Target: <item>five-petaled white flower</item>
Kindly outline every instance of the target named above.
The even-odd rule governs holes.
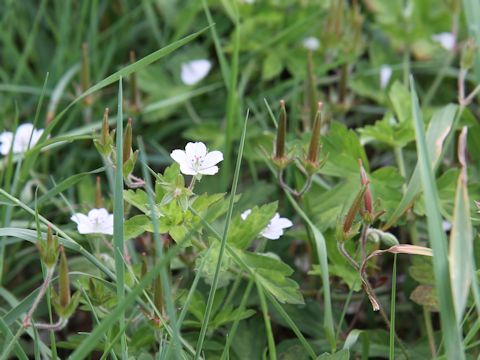
[[[11,148],[13,153],[22,153],[26,151],[32,147],[37,143],[41,136],[44,130],[42,129],[35,129],[33,125],[34,124],[26,123],[19,126],[16,131],[15,134],[11,132],[5,131],[0,134],[0,153],[3,155],[7,155]]]
[[[185,63],[181,64],[181,79],[185,85],[193,85],[199,82],[206,77],[210,70],[212,65],[210,61],[203,59],[195,60]]]
[[[444,33],[435,34],[432,36],[432,40],[440,44],[444,49],[448,51],[452,51],[455,47],[456,41],[455,35],[449,32],[442,32]]]
[[[216,165],[223,160],[223,154],[219,151],[208,152],[204,143],[200,142],[194,142],[196,143],[188,142],[184,150],[173,150],[170,156],[174,160],[180,165],[180,171],[186,175],[213,175],[217,173],[219,169]]]
[[[320,45],[320,41],[315,37],[311,36],[306,38],[303,40],[303,47],[308,50],[314,51],[318,49]]]
[[[389,65],[383,64],[380,68],[380,85],[381,89],[382,89],[386,88],[390,80],[392,73],[392,69]]]
[[[71,220],[77,224],[77,229],[80,234],[96,234],[100,233],[109,235],[113,235],[113,214],[109,214],[107,210],[103,208],[95,208],[89,211],[88,215],[83,214],[79,213],[72,215]]]
[[[280,217],[279,213],[276,213],[267,226],[267,227],[260,232],[260,235],[268,239],[275,240],[280,238],[284,234],[284,229],[293,226],[293,223],[289,219]],[[253,210],[248,209],[241,214],[241,218],[245,221],[252,211]]]

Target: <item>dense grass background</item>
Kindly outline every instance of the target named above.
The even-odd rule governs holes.
[[[26,121],[46,130],[40,143],[25,153],[5,155],[0,162],[0,336],[1,358],[131,358],[140,359],[179,358],[234,359],[475,358],[479,355],[478,225],[480,131],[477,87],[480,79],[479,34],[480,6],[477,0],[356,1],[296,0],[219,1],[127,0],[105,1],[4,1],[0,2],[0,131],[12,131]],[[49,225],[66,249],[72,291],[79,291],[80,306],[58,332],[21,325],[47,273],[34,243],[45,237]],[[195,183],[194,193],[211,195],[170,211],[182,218],[177,229],[150,210],[142,213],[149,225],[124,227],[123,223],[160,203],[176,175],[169,152],[183,148],[188,141],[201,141],[224,154],[219,173]],[[122,160],[123,126],[132,118],[134,150],[141,150],[133,174],[145,180],[141,201],[126,190],[121,167],[114,168],[98,152],[92,139],[98,139],[105,107],[110,109],[109,124],[116,129],[116,160]],[[96,177],[100,177],[104,205],[114,216],[114,237],[80,236],[70,218],[74,212],[87,212],[98,204]],[[352,237],[341,246],[342,228],[361,188],[359,158],[366,171],[376,210],[384,210],[372,224],[355,213]],[[279,241],[256,240],[239,218],[242,211],[257,206],[250,226],[261,231],[278,207],[278,211],[295,223]],[[286,150],[293,160],[281,175],[272,159],[282,98],[286,104]],[[316,116],[322,119],[320,159],[325,163],[310,177],[303,171]],[[210,73],[199,83],[190,87],[181,81],[181,65],[196,58],[212,61]],[[57,289],[58,271],[34,315],[35,323],[55,323],[51,289]],[[432,248],[433,257],[421,256],[419,248],[399,247],[365,261],[365,254],[391,247],[392,235],[401,243]],[[447,49],[436,40],[441,33],[451,33],[456,43]],[[303,44],[308,36],[319,39],[319,48],[310,52]],[[343,248],[357,264],[366,266],[363,274],[342,255]],[[372,310],[369,288],[380,303],[381,313]],[[392,70],[388,82],[381,85],[381,68]],[[369,229],[376,229],[363,248],[361,239]],[[300,189],[312,180],[302,197],[287,189]],[[324,103],[321,115],[317,114],[317,101]]]

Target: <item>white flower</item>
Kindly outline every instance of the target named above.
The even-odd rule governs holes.
[[[80,234],[91,234],[100,233],[109,235],[113,235],[113,214],[109,214],[107,210],[103,208],[94,208],[86,215],[79,213],[74,214],[71,218],[77,225],[77,229]]]
[[[181,172],[186,175],[213,175],[217,173],[219,169],[216,165],[223,160],[223,156],[222,152],[218,151],[207,152],[207,149],[204,143],[200,142],[194,142],[196,143],[188,142],[184,150],[175,150],[170,154],[171,158],[179,164]]]
[[[275,240],[280,238],[284,234],[284,229],[293,226],[293,223],[289,219],[280,217],[279,213],[276,213],[267,226],[267,227],[260,232],[260,235],[268,239]],[[248,209],[241,214],[241,217],[244,221],[249,216],[252,210]]]
[[[432,40],[440,44],[444,49],[448,51],[452,51],[454,49],[456,41],[455,36],[454,34],[447,32],[442,32],[444,33],[435,34],[432,36]]]
[[[210,61],[203,59],[195,60],[185,63],[181,64],[181,80],[187,85],[193,85],[197,83],[207,76],[212,66]]]
[[[303,47],[307,49],[308,50],[314,51],[318,49],[320,45],[320,41],[315,37],[311,36],[312,37],[308,37],[303,40]]]
[[[446,232],[450,231],[452,227],[452,225],[449,221],[445,220],[443,220],[442,225],[443,230]]]
[[[386,87],[388,84],[392,74],[392,69],[389,65],[383,64],[380,68],[380,86],[382,89],[386,88]]]
[[[0,153],[3,155],[7,155],[12,147],[12,153],[22,153],[26,151],[32,147],[37,143],[41,136],[44,130],[42,129],[35,129],[33,125],[34,124],[26,123],[19,126],[18,127],[15,133],[5,131],[5,132],[0,133]]]

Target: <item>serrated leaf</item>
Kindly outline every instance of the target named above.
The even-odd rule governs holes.
[[[252,208],[250,213],[244,221],[240,216],[236,216],[232,221],[228,237],[228,242],[232,245],[240,249],[244,249],[249,247],[253,241],[259,234],[269,223],[274,216],[279,203],[275,202],[259,207]]]
[[[243,251],[237,251],[238,255],[243,261],[252,271],[255,275],[256,279],[261,283],[262,287],[274,296],[280,303],[304,304],[303,296],[300,293],[298,284],[293,280],[287,277],[293,273],[293,269],[272,254],[259,254]]]

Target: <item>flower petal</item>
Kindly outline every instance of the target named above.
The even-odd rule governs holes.
[[[176,162],[181,165],[184,164],[190,164],[190,162],[184,150],[173,150],[170,155],[171,158]]]
[[[283,234],[283,230],[279,228],[276,228],[268,226],[268,227],[264,229],[261,233],[262,236],[268,239],[275,240],[280,238]]]
[[[201,164],[201,169],[211,167],[222,161],[223,161],[223,153],[219,151],[213,151],[207,153],[202,163]]]
[[[191,162],[196,160],[196,158],[202,158],[202,159],[206,156],[207,152],[207,149],[204,143],[200,142],[194,142],[196,143],[188,142],[185,148],[186,155],[189,161]]]
[[[202,168],[198,170],[198,173],[204,175],[212,175],[216,174],[219,170],[220,169],[216,166],[211,166],[213,167],[206,168]]]
[[[12,145],[13,138],[13,134],[14,133],[5,131],[0,134],[0,153],[3,155],[7,155],[9,152]]]
[[[193,85],[197,83],[203,79],[209,72],[211,68],[211,62],[204,59],[195,60],[185,63],[181,65],[181,81],[187,85]]]
[[[246,220],[248,216],[249,216],[252,211],[251,209],[249,209],[245,210],[244,212],[242,212],[240,216],[241,216],[242,220]]]
[[[289,227],[293,226],[293,224],[289,219],[285,218],[280,218],[275,222],[275,226],[276,226],[283,229],[285,228],[289,228]]]
[[[77,214],[72,215],[71,220],[77,223],[77,231],[81,234],[89,234],[94,232],[93,226],[89,219],[86,215],[79,213],[75,213]]]
[[[199,172],[193,168],[190,164],[182,164],[184,163],[180,164],[180,171],[185,175],[197,175]]]

